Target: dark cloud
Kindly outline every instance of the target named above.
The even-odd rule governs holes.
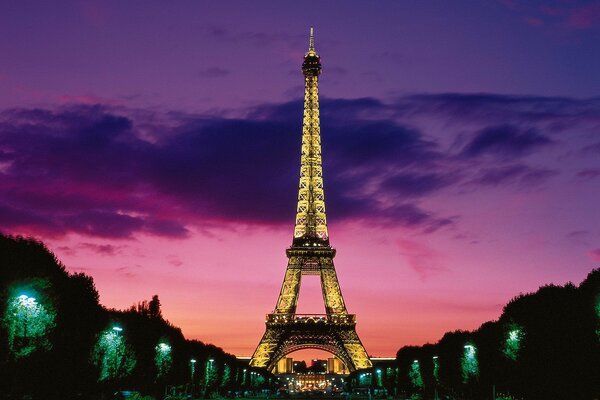
[[[547,26],[556,29],[571,31],[577,31],[591,29],[600,26],[600,5],[597,1],[583,0],[564,1],[558,0],[532,0],[519,2],[512,0],[502,0],[501,2],[515,12],[521,15],[525,22],[532,26],[541,27]]]
[[[587,180],[592,179],[599,177],[600,177],[600,169],[585,169],[577,172],[576,176],[581,179]]]
[[[1,178],[2,191],[0,213],[8,215],[3,220],[5,227],[38,226],[57,232],[75,232],[97,237],[129,237],[138,232],[181,238],[188,233],[187,225],[197,225],[210,220],[225,220],[272,224],[293,221],[298,183],[302,102],[294,101],[278,105],[258,107],[245,119],[205,118],[198,116],[171,125],[176,126],[149,142],[140,132],[134,115],[96,106],[78,106],[55,110],[12,110],[2,113],[0,143],[6,173]],[[399,172],[416,164],[428,165],[443,157],[433,142],[424,139],[418,130],[399,125],[390,120],[362,120],[362,114],[382,104],[372,99],[359,99],[355,101],[323,100],[323,129],[327,134],[324,144],[326,194],[330,215],[338,219],[371,217],[386,223],[394,222],[428,231],[446,225],[446,220],[407,201],[408,197],[391,204],[386,204],[365,189],[369,181],[378,179],[379,169],[392,167]],[[410,172],[387,183],[390,191],[400,194],[409,192]],[[415,196],[433,190],[432,176],[416,176],[428,180],[412,191]]]
[[[600,143],[593,143],[595,144],[590,144],[584,147],[583,149],[583,153],[600,154]]]
[[[259,46],[279,44],[284,44],[297,48],[301,45],[308,45],[307,40],[307,36],[298,34],[294,35],[286,33],[276,33],[269,31],[249,31],[241,32],[232,30],[220,26],[212,25],[203,27],[202,30],[215,40],[236,44],[249,44],[255,46]]]
[[[398,174],[388,179],[384,182],[383,187],[404,197],[417,197],[424,196],[439,190],[455,182],[453,177],[433,173],[429,174],[410,173],[407,172]]]
[[[548,179],[558,174],[558,172],[554,170],[534,168],[522,164],[508,165],[500,167],[486,168],[482,169],[474,181],[480,185],[493,186],[513,184],[529,187],[540,185]]]
[[[477,156],[484,154],[494,154],[509,158],[513,157],[517,157],[528,154],[537,149],[553,142],[550,139],[533,129],[522,130],[515,126],[509,125],[500,125],[486,128],[477,133],[471,141],[466,146],[463,150],[463,154],[470,157]]]
[[[79,248],[90,251],[101,255],[105,255],[109,256],[117,254],[121,250],[122,246],[118,246],[109,244],[98,244],[83,242],[78,245]]]
[[[219,78],[224,77],[230,74],[230,71],[226,69],[218,67],[212,67],[205,69],[201,70],[199,74],[201,77],[214,78]]]
[[[471,122],[478,122],[488,126],[492,123],[497,125],[508,124],[528,128],[535,124],[541,125],[552,130],[560,130],[571,129],[583,123],[591,122],[597,124],[600,111],[600,97],[580,99],[561,97],[525,96],[491,94],[487,93],[472,94],[450,93],[440,94],[422,94],[403,97],[398,99],[396,103],[397,109],[404,114],[411,114],[437,116],[442,116],[460,123]]]
[[[176,237],[187,236],[191,227],[201,231],[225,221],[264,224],[291,224],[294,218],[299,173],[302,103],[300,99],[278,104],[266,104],[244,111],[243,117],[229,118],[168,112],[161,114],[148,110],[132,110],[99,105],[40,109],[16,109],[2,111],[0,117],[0,228],[14,232],[24,228],[59,234],[73,232],[100,237],[130,237],[138,233]],[[548,120],[554,126],[598,121],[600,106],[593,101],[585,105],[572,100],[486,95],[408,96],[388,105],[373,98],[352,99],[322,99],[321,106],[326,204],[330,220],[368,220],[372,223],[401,225],[425,233],[454,224],[460,216],[440,215],[424,206],[421,200],[467,183],[474,187],[510,185],[516,190],[526,186],[539,185],[559,172],[553,168],[529,166],[523,157],[555,141],[547,136]],[[450,113],[472,129],[463,135],[472,138],[456,152],[441,144],[453,140],[456,134],[448,131],[443,139],[405,122],[403,118],[430,115],[434,118],[447,117]],[[504,125],[495,122],[498,115],[508,122]],[[493,162],[482,154],[494,154]],[[517,155],[522,157],[519,163],[512,161]]]

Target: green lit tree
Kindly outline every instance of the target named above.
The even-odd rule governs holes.
[[[514,361],[517,359],[521,346],[522,340],[524,336],[524,332],[522,327],[516,324],[511,324],[505,335],[505,339],[503,351],[504,355],[508,358]]]
[[[157,378],[161,378],[168,374],[171,369],[173,363],[172,356],[172,351],[171,346],[166,343],[162,342],[155,347],[155,357],[154,359],[157,372]]]
[[[37,350],[50,350],[52,346],[48,338],[51,330],[55,325],[55,318],[56,314],[53,308],[49,303],[45,305],[39,302],[35,297],[24,294],[16,296],[10,297],[4,316],[3,321],[7,331],[9,348],[16,358],[26,357]]]
[[[440,369],[439,360],[438,356],[434,356],[432,360],[433,366],[433,377],[436,384],[440,382],[439,371]]]
[[[461,368],[463,383],[467,383],[471,378],[476,377],[479,373],[479,368],[476,351],[476,347],[472,344],[468,344],[464,346],[464,351],[463,355],[461,359]]]
[[[409,370],[409,377],[413,386],[419,389],[423,388],[423,381],[418,360],[414,360]]]
[[[219,385],[223,388],[230,384],[231,378],[231,369],[229,365],[227,364],[224,365],[223,373],[221,381],[221,385]]]
[[[93,351],[92,359],[95,364],[100,370],[99,381],[105,381],[113,379],[119,379],[130,375],[134,369],[136,364],[136,360],[133,350],[126,342],[119,328],[110,328],[100,333],[96,344]]]
[[[206,361],[205,366],[205,387],[207,394],[214,390],[217,383],[218,371],[215,359],[211,358]]]

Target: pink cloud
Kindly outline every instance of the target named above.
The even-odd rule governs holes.
[[[599,248],[588,251],[588,254],[592,260],[597,261],[595,262],[600,262],[600,248]]]
[[[396,241],[400,249],[401,253],[405,258],[409,265],[419,276],[423,280],[431,276],[446,270],[447,269],[439,264],[439,255],[437,251],[424,244],[409,240],[404,239],[400,239]]]
[[[566,27],[573,29],[588,29],[592,27],[600,21],[600,2],[594,2],[594,3],[574,8],[569,11],[569,15],[565,23]]]
[[[542,19],[535,17],[526,17],[525,20],[526,23],[531,26],[537,27],[544,26],[544,22]]]

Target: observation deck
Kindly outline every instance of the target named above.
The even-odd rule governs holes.
[[[356,325],[356,314],[291,314],[273,313],[266,315],[266,323],[269,325],[284,325],[297,324],[301,325],[306,324],[321,324],[344,325]]]

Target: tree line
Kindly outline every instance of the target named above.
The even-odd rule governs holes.
[[[535,399],[588,400],[600,398],[600,269],[594,269],[579,286],[569,283],[563,286],[551,285],[542,286],[534,293],[519,295],[506,304],[498,320],[484,323],[476,331],[457,331],[446,333],[437,343],[420,346],[405,346],[398,351],[395,364],[377,366],[371,371],[358,371],[352,375],[351,383],[358,386],[385,387],[388,393],[395,393],[402,398],[421,399]]]
[[[148,301],[142,301],[123,311],[104,308],[99,302],[99,296],[91,277],[82,273],[70,273],[40,241],[18,237],[0,236],[0,301],[2,305],[0,327],[0,398],[20,398],[25,395],[43,399],[60,398],[92,398],[102,394],[131,388],[159,397],[168,391],[204,396],[242,390],[257,390],[268,385],[273,377],[264,370],[252,369],[218,347],[195,340],[186,340],[181,331],[163,318],[158,295]]]

